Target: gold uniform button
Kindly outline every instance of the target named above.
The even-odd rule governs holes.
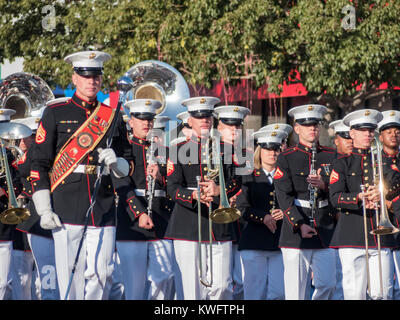
[[[355,174],[356,173],[352,172],[352,176],[355,176]]]
[[[67,131],[69,134],[71,131],[71,129],[68,128]]]

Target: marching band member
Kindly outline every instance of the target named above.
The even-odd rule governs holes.
[[[251,176],[242,177],[242,193],[238,196],[237,205],[247,223],[242,231],[239,244],[239,248],[243,266],[243,272],[244,300],[285,300],[283,271],[284,269],[281,251],[278,246],[283,215],[283,211],[277,208],[274,192],[273,177],[275,172],[277,159],[282,144],[287,137],[287,133],[283,131],[269,131],[265,130],[256,132],[254,136],[257,140],[257,146],[254,156],[254,170]]]
[[[382,152],[382,163],[384,172],[392,170],[399,172],[400,162],[399,154],[400,138],[400,111],[391,110],[382,112],[383,119],[378,123],[379,139],[382,144],[383,149]],[[396,300],[400,300],[399,296],[400,292],[399,288],[400,266],[400,242],[399,233],[394,235],[395,241],[395,246],[392,251],[395,275],[395,280],[393,286],[393,295],[390,295]],[[400,222],[399,218],[400,212],[396,210],[399,205],[395,203],[398,202],[398,195],[396,200],[395,198],[392,203],[388,202],[388,212],[392,218],[393,224],[398,228],[400,228]],[[385,183],[387,187],[391,184],[390,178],[385,175],[386,179]],[[395,215],[392,217],[392,212]]]
[[[282,251],[284,266],[285,298],[289,300],[307,299],[306,294],[308,290],[309,277],[312,269],[313,275],[313,284],[315,288],[312,296],[313,300],[319,300],[331,299],[335,288],[336,278],[334,250],[329,248],[330,241],[334,230],[335,220],[328,198],[328,180],[324,180],[325,175],[321,171],[323,167],[332,162],[333,150],[319,145],[320,123],[327,110],[325,106],[311,104],[292,108],[288,114],[294,118],[295,123],[294,130],[299,138],[299,142],[296,146],[287,149],[278,156],[277,166],[274,177],[275,188],[279,206],[284,211],[284,216],[279,245]]]
[[[126,127],[123,123],[122,118],[114,119],[115,111],[108,106],[97,101],[97,95],[102,85],[103,63],[111,58],[109,54],[98,51],[85,51],[68,55],[64,60],[72,64],[74,72],[72,76],[72,81],[76,88],[75,94],[68,101],[54,104],[44,110],[36,135],[30,174],[34,205],[40,218],[40,227],[51,231],[54,239],[56,269],[61,299],[94,300],[108,298],[110,278],[113,271],[113,255],[115,247],[115,207],[114,190],[111,177],[121,178],[128,174],[130,164],[122,157],[129,149]],[[100,182],[96,199],[92,199],[95,183],[100,172],[100,164],[104,161],[104,173]],[[113,138],[109,129],[113,121],[117,121]],[[72,273],[79,247],[81,250],[74,273]],[[108,148],[106,143],[108,138],[112,138],[112,147]],[[82,237],[86,226],[86,237]]]
[[[383,289],[383,297],[380,297],[379,272],[379,262],[377,236],[370,234],[370,231],[376,229],[375,203],[380,200],[378,186],[373,186],[373,169],[371,165],[371,152],[370,148],[374,137],[374,133],[378,123],[383,117],[379,111],[370,109],[363,109],[352,112],[344,117],[343,123],[350,127],[350,135],[353,141],[353,149],[351,155],[344,155],[334,161],[331,172],[329,190],[332,205],[342,209],[331,243],[331,248],[338,248],[342,267],[342,280],[344,300],[366,300],[367,294],[368,272],[371,280],[370,290],[372,299],[382,298],[389,299],[393,279],[393,269],[390,262],[392,258],[389,246],[393,244],[391,235],[386,235],[381,237],[382,248],[381,253]],[[364,229],[364,220],[363,205],[365,201],[367,230]],[[366,192],[362,193],[361,185],[365,186]],[[368,260],[366,263],[366,248],[368,252]],[[370,272],[366,271],[369,265]],[[368,239],[364,237],[365,231]],[[368,240],[368,248],[365,245]]]
[[[283,131],[287,133],[287,136],[282,143],[281,148],[281,152],[285,151],[287,149],[288,145],[288,139],[290,135],[293,131],[293,127],[291,125],[284,123],[276,123],[274,124],[270,124],[263,127],[258,130],[258,132],[263,131],[274,131],[278,130]]]
[[[35,209],[32,199],[32,188],[30,180],[31,163],[34,143],[37,130],[41,114],[36,117],[31,117],[15,120],[29,126],[33,132],[32,136],[21,140],[20,145],[21,150],[25,151],[24,155],[17,164],[20,177],[22,182],[23,188],[21,195],[25,197],[27,206],[30,211],[31,215],[29,219],[16,226],[16,229],[25,233],[32,252],[38,278],[40,279],[38,291],[39,293],[38,298],[41,300],[56,300],[60,299],[57,278],[55,262],[54,242],[51,231],[43,229],[40,225],[40,218]],[[46,103],[47,106],[70,100],[66,97],[51,100]]]
[[[343,124],[343,120],[338,120],[330,123],[328,127],[334,130],[334,143],[336,147],[335,159],[343,155],[351,153],[353,148],[353,143],[349,133],[350,128]],[[335,248],[336,262],[336,287],[334,295],[332,300],[343,300],[342,275],[342,271],[340,259],[338,250]],[[340,208],[336,208],[336,220],[338,220],[340,216]],[[330,176],[331,171],[331,167],[330,165],[324,168],[327,170],[327,175]]]
[[[159,299],[171,299],[173,287],[173,275],[172,268],[173,254],[171,242],[163,239],[170,215],[166,207],[166,180],[158,164],[159,157],[163,158],[162,164],[165,168],[166,160],[165,149],[150,140],[156,110],[162,105],[158,100],[148,99],[137,99],[126,102],[125,107],[129,109],[131,117],[129,123],[133,133],[131,142],[133,165],[132,163],[130,175],[118,181],[116,190],[119,196],[117,235],[117,249],[120,257],[125,296],[126,300]],[[147,193],[150,188],[154,180],[154,190],[151,195]],[[146,281],[150,281],[149,292],[146,292]]]
[[[12,300],[32,300],[32,292],[39,292],[40,288],[34,288],[37,290],[32,290],[32,277],[34,269],[34,259],[32,250],[28,242],[27,234],[18,228],[20,227],[17,225],[14,231],[12,262],[11,272],[12,294]],[[31,196],[27,188],[28,181],[23,176],[27,171],[27,175],[29,175],[29,168],[24,172],[22,167],[27,157],[27,152],[34,140],[34,135],[37,128],[37,124],[35,124],[36,117],[31,117],[27,118],[15,119],[10,122],[21,123],[29,127],[33,131],[31,136],[20,139],[19,145],[17,146],[23,154],[16,158],[12,164],[17,171],[19,181],[17,182],[21,184],[21,193],[17,196],[17,200],[21,206],[27,207],[31,213],[31,215],[28,220],[31,219],[32,213],[29,207],[29,199]],[[54,270],[53,276],[55,273],[55,268]]]
[[[179,285],[178,292],[181,288],[184,296],[177,299],[193,300],[198,299],[232,299],[232,280],[231,276],[232,242],[234,235],[231,223],[218,224],[212,223],[212,266],[208,263],[211,259],[208,241],[209,237],[209,205],[213,210],[218,207],[220,191],[220,187],[215,181],[207,179],[208,166],[206,159],[206,140],[209,136],[212,126],[214,106],[220,101],[216,97],[195,97],[184,100],[180,103],[187,107],[190,115],[188,122],[192,129],[193,134],[190,139],[170,148],[170,153],[167,165],[167,174],[168,178],[167,189],[175,203],[171,218],[169,222],[165,237],[173,240],[175,256],[179,271],[175,276]],[[228,198],[235,194],[241,188],[240,178],[234,176],[234,164],[223,164],[226,192]],[[200,245],[204,269],[202,273],[210,276],[211,266],[213,270],[211,287],[206,287],[200,282],[199,261],[199,227],[202,241]],[[201,204],[201,229],[198,223],[198,200]],[[197,176],[201,177],[200,187],[201,195],[197,191]],[[227,158],[222,161],[226,163]]]
[[[214,114],[217,120],[217,129],[221,137],[221,152],[227,158],[233,154],[233,158],[238,166],[237,174],[243,176],[251,174],[252,170],[248,164],[252,163],[252,159],[248,159],[245,157],[252,157],[252,153],[242,146],[242,130],[245,117],[251,113],[250,109],[242,106],[231,106],[219,106],[214,109]],[[237,240],[232,242],[232,268],[233,296],[234,300],[243,300],[243,280],[242,265],[238,245],[242,228],[243,230],[244,222],[241,216],[237,221],[233,222],[233,227],[236,233]],[[239,190],[237,194],[230,198],[230,206],[235,205],[236,200],[241,191]],[[239,172],[242,168],[246,170]]]
[[[8,284],[8,280],[10,269],[13,247],[13,240],[15,225],[6,224],[0,223],[0,300],[6,299],[5,298]],[[2,211],[8,208],[8,195],[6,180],[4,176],[0,180],[0,207]],[[10,122],[11,116],[17,112],[11,109],[0,109],[0,128],[2,123],[6,123]],[[13,180],[16,176],[16,172],[14,167],[10,165],[14,159],[11,153],[7,148],[7,157],[11,174]]]

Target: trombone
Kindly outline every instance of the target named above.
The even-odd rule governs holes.
[[[383,177],[382,150],[382,145],[375,136],[370,148],[371,152],[371,162],[373,174],[373,185],[378,186],[380,199],[374,204],[376,221],[377,228],[370,231],[370,234],[378,236],[377,237],[378,263],[380,287],[380,295],[379,299],[383,299],[383,288],[382,269],[380,236],[385,235],[394,234],[400,231],[398,228],[394,227],[390,221],[385,199],[385,189]],[[367,283],[369,296],[371,297],[369,264],[368,243],[368,238],[366,218],[366,213],[365,200],[363,196],[363,207],[365,242],[366,251],[365,254],[366,259]],[[365,186],[361,184],[361,191],[365,193]]]
[[[219,207],[213,211],[210,203],[208,210],[209,237],[208,246],[208,254],[210,258],[210,278],[209,280],[203,277],[203,267],[201,249],[202,236],[201,235],[201,209],[200,196],[201,192],[200,187],[201,176],[197,176],[198,212],[198,243],[199,269],[200,281],[204,286],[209,287],[212,285],[213,279],[213,272],[212,265],[213,267],[212,252],[212,223],[225,224],[233,222],[239,219],[241,214],[239,210],[230,206],[225,187],[225,183],[220,146],[220,141],[214,136],[210,136],[206,142],[206,161],[208,170],[207,171],[207,179],[215,181],[218,177],[220,189],[220,200]]]
[[[30,217],[30,212],[27,208],[19,207],[15,194],[14,189],[13,183],[8,161],[6,149],[3,140],[5,139],[13,141],[26,137],[30,136],[32,132],[30,128],[22,124],[14,123],[2,123],[0,126],[0,164],[2,171],[4,170],[7,185],[8,189],[8,208],[0,214],[0,222],[4,224],[18,224],[26,220]],[[9,146],[13,148],[13,145]]]

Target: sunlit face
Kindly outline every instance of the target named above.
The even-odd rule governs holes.
[[[191,128],[192,128],[192,132],[197,136],[201,137],[205,137],[209,135],[212,126],[212,122],[213,118],[212,116],[201,118],[196,118],[191,116],[190,118],[189,116],[188,123]]]
[[[100,90],[102,82],[102,77],[101,75],[91,76],[82,76],[76,73],[75,72],[72,76],[72,81],[76,88],[76,92],[79,97],[83,99],[88,101],[92,101],[96,99],[97,94]]]
[[[350,136],[353,140],[353,144],[355,148],[368,148],[370,147],[374,137],[374,129],[364,128],[360,128],[362,129],[351,129],[349,132]]]
[[[353,143],[352,139],[346,139],[338,135],[336,135],[334,142],[336,146],[338,152],[342,154],[350,154],[352,151],[353,147]]]
[[[301,125],[297,123],[296,123],[294,127],[294,130],[296,134],[298,134],[299,138],[299,142],[303,144],[308,145],[318,141],[320,133],[320,126],[319,124],[307,125]]]
[[[132,129],[133,133],[134,136],[141,139],[146,139],[146,138],[148,134],[152,129],[153,128],[154,120],[145,120],[137,118],[136,118],[132,116],[130,120],[129,119],[129,124]]]
[[[263,165],[272,166],[274,167],[276,164],[278,156],[280,152],[279,150],[276,150],[261,148],[261,161]]]
[[[18,147],[24,152],[26,152],[32,144],[35,138],[34,136],[28,136],[30,137],[23,138],[20,140],[19,145]]]
[[[240,130],[242,126],[240,125],[230,125],[226,124],[221,121],[219,121],[217,129],[221,136],[224,141],[233,144],[235,140],[239,137]]]
[[[398,148],[400,144],[400,129],[395,127],[394,127],[383,130],[380,134],[379,139],[382,143],[385,146],[389,148]]]

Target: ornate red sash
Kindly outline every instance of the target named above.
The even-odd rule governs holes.
[[[101,140],[106,133],[111,124],[115,114],[115,110],[99,103],[98,107],[95,109],[93,113],[70,138],[61,149],[56,157],[50,173],[51,193],[71,172],[73,172],[87,154],[92,151]]]

